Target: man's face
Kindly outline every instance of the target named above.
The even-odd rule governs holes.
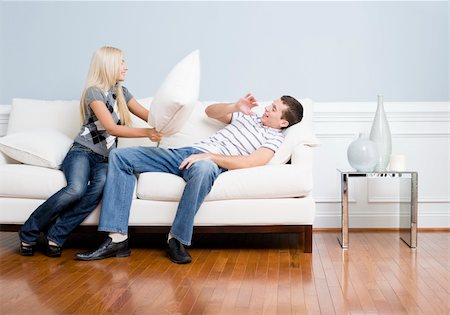
[[[276,129],[280,129],[284,127],[287,127],[289,124],[287,120],[281,118],[284,111],[285,110],[287,109],[287,105],[283,104],[284,103],[280,100],[282,99],[277,99],[270,105],[265,108],[265,112],[262,116],[262,124],[267,127],[275,128]]]

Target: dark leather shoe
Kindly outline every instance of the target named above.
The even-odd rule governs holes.
[[[23,256],[33,256],[34,254],[34,246],[32,245],[24,245],[23,246],[22,241],[20,241],[20,254]]]
[[[130,256],[131,252],[128,243],[128,239],[124,241],[117,243],[113,243],[111,238],[109,236],[104,242],[98,249],[90,251],[83,253],[79,253],[75,255],[75,259],[80,260],[89,261],[94,260],[98,260],[110,257],[126,257]]]
[[[49,257],[60,257],[62,252],[62,250],[60,246],[50,245],[48,244],[46,248],[45,254]]]
[[[171,238],[168,243],[168,254],[171,261],[178,264],[185,264],[189,263],[193,260],[192,259],[190,255],[185,248],[183,244],[180,243],[177,239],[173,238]]]

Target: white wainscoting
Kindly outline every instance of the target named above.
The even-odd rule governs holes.
[[[450,145],[450,106],[448,102],[393,103],[385,102],[385,109],[389,121],[392,137],[392,154],[405,154],[407,169],[418,172],[419,184],[418,226],[424,228],[450,228],[450,169],[449,165]],[[340,176],[336,169],[351,170],[346,154],[348,145],[355,139],[359,131],[369,135],[376,108],[376,102],[371,103],[315,103],[314,127],[321,144],[316,150],[314,175],[315,173],[314,194],[317,205],[315,227],[328,228],[340,227]],[[398,201],[406,201],[408,196],[399,196],[399,179],[378,179],[352,178],[349,184],[349,213],[350,227],[380,227],[385,228],[398,227],[400,206]]]
[[[395,103],[385,102],[385,109],[389,122],[392,135],[393,154],[405,154],[407,169],[418,172],[419,184],[418,227],[423,228],[450,228],[450,102],[416,102]],[[314,170],[315,176],[314,191],[317,207],[315,228],[333,228],[340,227],[340,178],[337,169],[351,169],[346,156],[347,147],[356,137],[357,133],[364,132],[368,137],[376,108],[376,102],[358,103],[341,103],[315,103],[314,129],[322,144],[315,149],[315,163]],[[399,195],[399,181],[395,179],[365,179],[351,179],[349,187],[349,213],[350,227],[370,227],[393,228],[398,227],[400,206],[398,201],[405,201],[408,197]],[[10,106],[0,106],[0,135],[5,135],[7,128],[7,124]]]
[[[7,130],[8,119],[11,108],[10,105],[0,105],[0,136],[2,136],[6,134]]]

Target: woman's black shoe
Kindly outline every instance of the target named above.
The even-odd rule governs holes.
[[[109,236],[100,246],[97,250],[90,251],[83,253],[79,253],[75,255],[75,259],[80,260],[89,261],[94,260],[98,260],[110,257],[125,257],[130,256],[131,252],[128,243],[128,239],[124,241],[115,244]]]
[[[25,245],[21,242],[20,243],[20,254],[23,256],[33,256],[34,254],[34,246],[29,244]]]
[[[45,254],[49,257],[59,257],[61,256],[62,250],[60,246],[52,245],[47,244],[46,250]]]

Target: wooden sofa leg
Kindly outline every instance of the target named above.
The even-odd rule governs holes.
[[[312,225],[307,225],[309,226],[305,226],[304,233],[304,252],[307,253],[312,253]]]

